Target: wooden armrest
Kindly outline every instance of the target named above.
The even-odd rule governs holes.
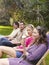
[[[46,65],[45,63],[45,59],[44,61],[45,57],[49,54],[49,48],[42,57],[38,62],[36,65],[40,65],[43,60],[43,64]]]

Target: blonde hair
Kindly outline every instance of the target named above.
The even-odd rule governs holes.
[[[35,27],[33,26],[35,25],[29,24],[25,27],[27,28],[30,27],[33,31]]]
[[[48,32],[45,34],[49,34],[49,30]]]

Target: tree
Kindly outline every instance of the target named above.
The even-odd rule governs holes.
[[[3,10],[3,12],[6,12],[4,13],[5,15],[3,16],[3,13],[2,16],[0,18],[3,18],[9,21],[10,17],[12,17],[13,18],[13,20],[16,20],[17,21],[19,20],[20,21],[21,20],[25,21],[25,23],[31,23],[34,24],[36,27],[37,25],[46,25],[48,27],[48,23],[49,23],[49,14],[48,13],[49,13],[49,1],[48,0],[0,0],[0,1],[2,1],[3,4],[3,6],[2,6],[2,4],[0,4],[1,6],[0,6],[1,9],[3,7],[2,11]],[[4,9],[4,10],[3,9]]]

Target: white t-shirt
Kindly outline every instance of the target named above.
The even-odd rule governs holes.
[[[16,36],[19,31],[19,28],[16,29],[15,28],[9,36],[9,37],[13,37],[12,38]]]
[[[25,28],[22,32],[19,28],[19,30],[16,37],[11,41],[15,42],[19,42],[20,43],[22,39],[27,37],[28,36],[27,31]]]

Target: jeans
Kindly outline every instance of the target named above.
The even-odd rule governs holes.
[[[12,44],[7,38],[0,38],[0,46],[6,46],[13,47],[18,46],[16,44]]]

